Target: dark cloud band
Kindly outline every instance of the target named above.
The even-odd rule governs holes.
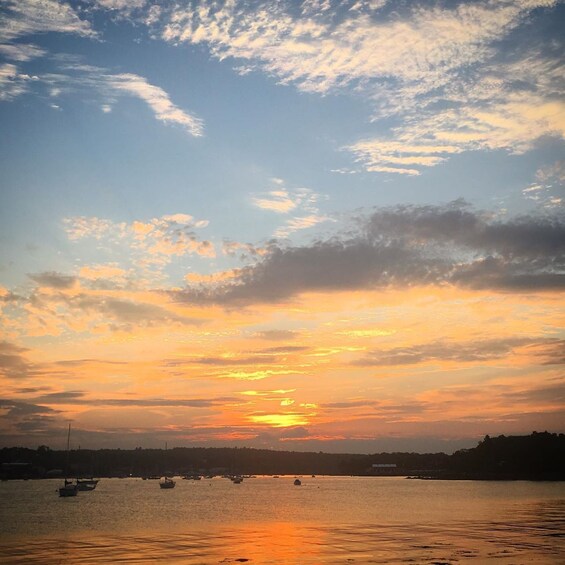
[[[213,287],[198,285],[170,293],[174,299],[183,302],[231,304],[264,303],[283,301],[304,292],[336,291],[387,288],[404,288],[420,285],[454,285],[476,289],[487,289],[513,292],[555,290],[565,289],[565,221],[562,215],[544,216],[525,216],[504,221],[471,209],[465,202],[457,201],[444,206],[403,206],[375,211],[371,214],[357,219],[354,235],[341,236],[300,247],[270,246],[268,254],[257,263],[238,270],[235,277],[225,284]]]

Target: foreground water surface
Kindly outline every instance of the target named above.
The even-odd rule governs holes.
[[[374,563],[451,564],[466,562],[512,564],[565,564],[565,483],[442,481],[423,481],[400,478],[304,477],[301,486],[293,486],[294,477],[256,477],[235,485],[227,479],[179,480],[175,489],[161,490],[157,481],[136,479],[102,479],[94,492],[82,492],[75,498],[58,498],[59,480],[0,482],[0,562],[28,564],[85,563],[257,564]]]

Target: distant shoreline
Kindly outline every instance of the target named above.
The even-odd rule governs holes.
[[[359,476],[400,476],[423,480],[530,481],[565,481],[565,435],[545,432],[534,432],[528,436],[511,436],[485,437],[475,448],[458,451],[451,455],[440,453],[418,454],[414,453],[340,454],[335,453],[282,451],[248,448],[210,448],[132,449],[71,450],[69,456],[70,468],[67,468],[67,453],[42,446],[35,449],[16,447],[0,449],[0,480],[16,479],[55,478],[63,476],[63,468],[72,477],[148,477],[169,475],[186,476],[259,475],[298,475]]]

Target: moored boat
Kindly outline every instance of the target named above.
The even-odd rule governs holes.
[[[76,496],[78,493],[78,487],[77,483],[76,483],[71,480],[65,479],[64,485],[58,488],[60,498],[61,497],[67,497]]]
[[[171,489],[175,487],[176,483],[172,478],[167,477],[163,477],[160,482],[159,484],[161,489]]]
[[[77,489],[80,491],[91,491],[95,489],[98,483],[98,480],[94,479],[77,479],[76,484],[77,482]]]
[[[171,489],[175,487],[176,482],[166,474],[161,479],[159,485],[161,489]],[[168,445],[169,444],[165,443],[165,454],[167,451]]]
[[[78,495],[78,487],[77,483],[69,479],[65,478],[63,486],[59,487],[58,491],[60,497],[70,497]],[[67,474],[69,468],[70,446],[70,438],[71,424],[69,423],[67,442],[67,453],[66,468]]]

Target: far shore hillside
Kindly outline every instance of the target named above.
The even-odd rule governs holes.
[[[138,448],[131,450],[112,449],[90,450],[72,450],[70,454],[71,474],[77,477],[143,477],[159,475],[201,475],[212,476],[225,474],[294,475],[408,476],[413,478],[434,479],[507,480],[565,480],[565,435],[561,433],[534,432],[527,436],[487,436],[474,448],[457,451],[451,455],[443,453],[407,453],[339,454],[264,450],[249,448],[175,448],[167,450]],[[36,450],[18,447],[5,447],[0,450],[0,476],[1,480],[55,478],[63,475],[68,453],[40,446]]]

